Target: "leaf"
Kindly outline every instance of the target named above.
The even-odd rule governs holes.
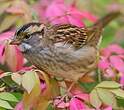
[[[46,110],[48,108],[49,102],[48,100],[42,99],[41,100],[36,109],[37,110]]]
[[[122,98],[117,97],[117,104],[119,107],[123,107],[124,109],[124,99]]]
[[[43,96],[47,99],[49,99],[47,100],[51,99],[51,94],[52,96],[51,91],[51,87],[49,78],[47,74],[39,70],[36,71],[40,74],[39,75],[40,79],[45,81],[46,87],[46,88],[42,95]]]
[[[97,88],[97,92],[99,97],[104,104],[111,106],[114,108],[117,107],[117,103],[115,98],[113,94],[108,90],[107,89]]]
[[[60,93],[59,85],[57,81],[55,79],[51,78],[50,80],[51,90],[52,97],[55,97],[59,95]]]
[[[20,16],[10,15],[6,15],[6,17],[1,21],[0,28],[0,33],[5,30],[7,29],[14,24],[19,17]]]
[[[35,84],[37,79],[36,76],[36,72],[32,71],[27,71],[22,77],[22,85],[26,90],[29,94],[32,90]]]
[[[0,110],[7,110],[5,108],[1,107],[0,106]]]
[[[121,87],[121,84],[118,83],[114,81],[104,81],[102,82],[95,87],[98,88],[109,88],[111,89],[114,88],[112,89],[117,88]]]
[[[6,101],[0,99],[0,107],[2,107],[8,109],[13,109],[10,104]]]
[[[40,85],[40,81],[38,76],[36,74],[36,82],[30,94],[29,95],[26,91],[23,96],[23,100],[22,100],[24,104],[24,108],[26,109],[31,107],[29,106],[33,106],[31,105],[35,106],[33,105],[37,102],[39,98],[43,98],[41,97],[40,96],[41,90]]]
[[[22,98],[22,93],[20,92],[12,92],[12,94],[18,99],[16,100],[21,100]]]
[[[23,62],[23,58],[19,52],[17,52],[17,48],[16,47],[12,45],[10,47],[9,42],[6,42],[4,55],[3,62],[4,63],[6,63],[12,71],[15,71],[13,72],[20,70],[22,68]]]
[[[90,102],[95,108],[99,108],[100,107],[102,103],[97,93],[96,89],[95,89],[91,91],[90,96]]]
[[[84,88],[87,93],[88,91],[88,93],[92,91],[93,89],[97,84],[97,82],[92,83],[94,82],[90,83],[85,83],[79,82],[80,86]]]
[[[52,105],[53,104],[49,104],[47,108],[47,110],[55,110]]]
[[[17,98],[13,95],[10,93],[6,92],[2,92],[1,94],[0,92],[0,99],[6,100],[7,101],[18,102]]]
[[[17,84],[21,85],[22,81],[22,76],[21,75],[17,73],[13,73],[12,76],[12,80],[16,82]]]
[[[114,94],[119,97],[124,98],[124,91],[120,89],[111,89],[110,91]]]

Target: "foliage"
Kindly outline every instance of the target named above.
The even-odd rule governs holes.
[[[28,22],[37,21],[45,23],[57,24],[61,23],[62,24],[69,23],[80,27],[92,25],[100,16],[105,15],[108,11],[113,10],[119,9],[123,13],[124,0],[120,0],[116,1],[112,0],[107,1],[105,0],[95,0],[93,1],[89,0],[83,1],[85,0],[1,0],[0,3],[0,110],[8,110],[12,109],[19,110],[33,110],[31,109],[40,110],[53,110],[57,109],[82,110],[103,110],[124,109],[124,104],[123,106],[124,98],[124,50],[123,48],[124,44],[123,35],[124,29],[123,22],[124,24],[123,16],[116,20],[111,23],[105,30],[103,36],[103,40],[101,46],[98,65],[97,69],[93,73],[93,75],[87,75],[81,79],[81,81],[73,87],[69,96],[68,95],[62,98],[63,95],[66,94],[67,89],[70,85],[70,82],[64,81],[59,81],[62,79],[51,77],[40,70],[38,70],[27,61],[23,56],[16,46],[10,46],[8,43],[8,39],[11,39],[11,36],[13,36],[16,28]]]

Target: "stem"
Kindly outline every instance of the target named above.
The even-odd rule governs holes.
[[[97,70],[98,78],[98,79],[99,84],[102,80],[101,73],[99,69]]]

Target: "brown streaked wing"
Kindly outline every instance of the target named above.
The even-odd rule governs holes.
[[[86,44],[87,34],[86,28],[82,28],[69,24],[66,24],[62,25],[55,25],[51,28],[54,30],[54,35],[50,36],[54,43],[60,43],[62,42],[64,44],[70,44],[77,49],[80,48]]]

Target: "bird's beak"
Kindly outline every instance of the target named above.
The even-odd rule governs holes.
[[[18,45],[22,43],[18,40],[16,39],[15,39],[10,39],[10,40],[9,44],[12,45]]]

